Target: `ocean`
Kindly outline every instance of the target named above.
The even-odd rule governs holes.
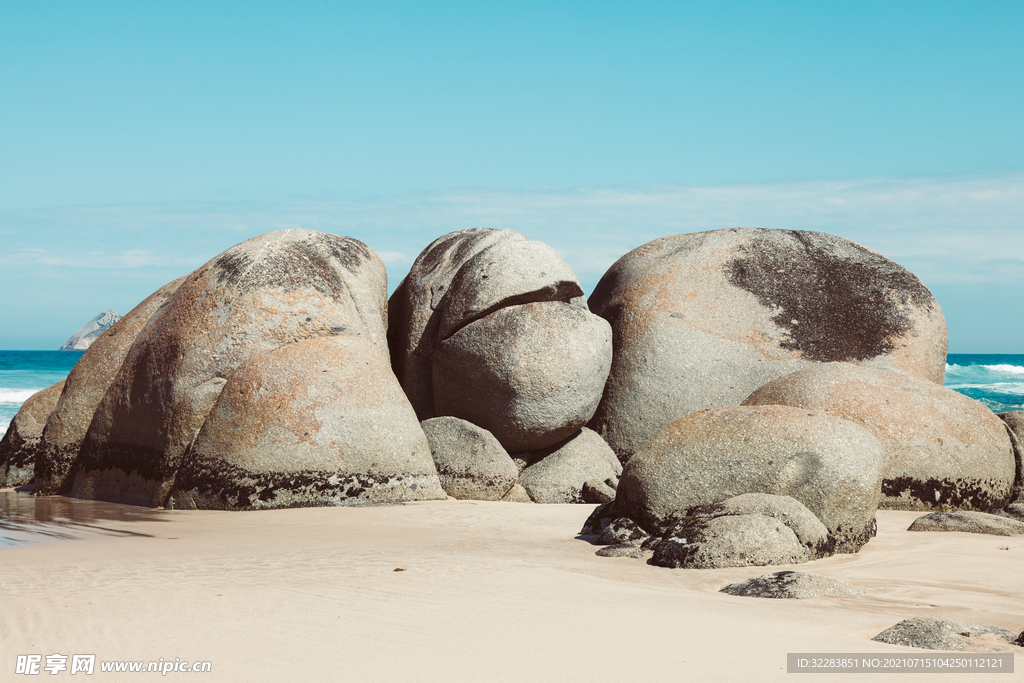
[[[983,354],[948,354],[945,381],[947,387],[980,401],[997,413],[1024,409],[1024,354],[1001,355]],[[4,433],[23,402],[34,393],[66,377],[84,351],[0,351],[0,434]]]

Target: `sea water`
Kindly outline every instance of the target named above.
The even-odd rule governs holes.
[[[85,351],[0,351],[0,435],[5,433],[11,421],[25,400],[38,391],[66,378],[71,369]]]
[[[997,413],[1019,410],[1024,410],[1024,354],[948,354],[947,359],[944,384],[949,388],[964,394],[981,402]]]

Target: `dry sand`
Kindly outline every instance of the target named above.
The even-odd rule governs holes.
[[[906,617],[934,616],[1024,631],[1024,539],[953,533],[913,533],[904,531],[919,513],[883,511],[878,513],[879,533],[858,555],[839,555],[800,566],[705,570],[671,570],[647,565],[643,560],[596,557],[592,544],[574,537],[594,505],[540,505],[449,500],[387,507],[295,509],[260,512],[172,511],[104,525],[145,535],[91,537],[0,549],[0,632],[3,644],[0,680],[30,680],[13,674],[16,654],[93,653],[101,660],[209,660],[214,670],[198,678],[219,681],[759,681],[824,678],[786,673],[786,652],[929,653],[870,642],[871,637]],[[866,595],[778,601],[730,596],[716,592],[726,584],[788,568],[823,574],[861,586]],[[949,674],[941,680],[1024,680],[1024,649],[999,644],[992,649],[1016,652],[1016,674]],[[928,680],[912,674],[846,674],[841,681]],[[121,680],[132,675],[97,673],[85,680]],[[186,673],[169,673],[169,679],[193,678]]]

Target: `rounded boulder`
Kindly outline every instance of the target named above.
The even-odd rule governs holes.
[[[880,442],[885,452],[880,504],[882,508],[912,510],[991,510],[1010,501],[1016,473],[1013,449],[1003,422],[983,404],[932,382],[897,371],[883,370],[843,363],[830,363],[807,369],[777,379],[756,390],[742,404],[749,406],[785,405],[823,413],[854,422],[872,433]]]
[[[823,523],[836,542],[836,552],[854,552],[873,536],[884,454],[881,444],[868,430],[843,419],[788,406],[731,407],[694,412],[665,427],[625,465],[614,504],[617,512],[635,519],[653,533],[661,533],[701,508],[745,493],[763,493],[793,497],[807,508]]]
[[[490,432],[467,421],[452,417],[439,417],[424,421],[421,426],[427,438],[431,453],[439,474],[441,486],[448,495],[460,500],[501,500],[510,493],[517,482],[519,470],[509,455]]]
[[[304,340],[252,357],[232,374],[179,469],[169,508],[256,509],[444,499],[427,440],[408,401],[391,371],[387,357],[369,340],[355,335]]]

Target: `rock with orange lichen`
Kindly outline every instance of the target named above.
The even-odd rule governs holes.
[[[932,382],[897,371],[868,368],[845,363],[829,363],[781,377],[761,387],[742,403],[748,406],[785,405],[821,412],[854,422],[871,432],[886,450],[879,507],[910,510],[978,510],[986,512],[1011,501],[1016,470],[1012,443],[1002,421],[985,405]]]
[[[382,260],[359,240],[306,230],[289,230],[260,235],[229,249],[186,277],[172,297],[139,333],[99,405],[84,440],[72,483],[72,496],[147,505],[166,504],[184,456],[233,373],[246,361],[279,347],[319,337],[353,336],[364,340],[364,347],[387,362],[386,327],[386,273]]]
[[[624,462],[665,426],[692,411],[738,404],[755,389],[778,377],[825,362],[840,361],[894,368],[941,385],[947,345],[946,326],[942,311],[925,285],[907,270],[873,251],[842,238],[817,232],[741,228],[664,237],[645,244],[622,257],[606,273],[590,298],[590,309],[610,322],[614,336],[614,359],[602,402],[589,426],[604,437]]]
[[[308,339],[250,357],[229,378],[178,471],[168,507],[185,508],[254,509],[445,499],[426,437],[386,358],[366,336],[341,335]]]

